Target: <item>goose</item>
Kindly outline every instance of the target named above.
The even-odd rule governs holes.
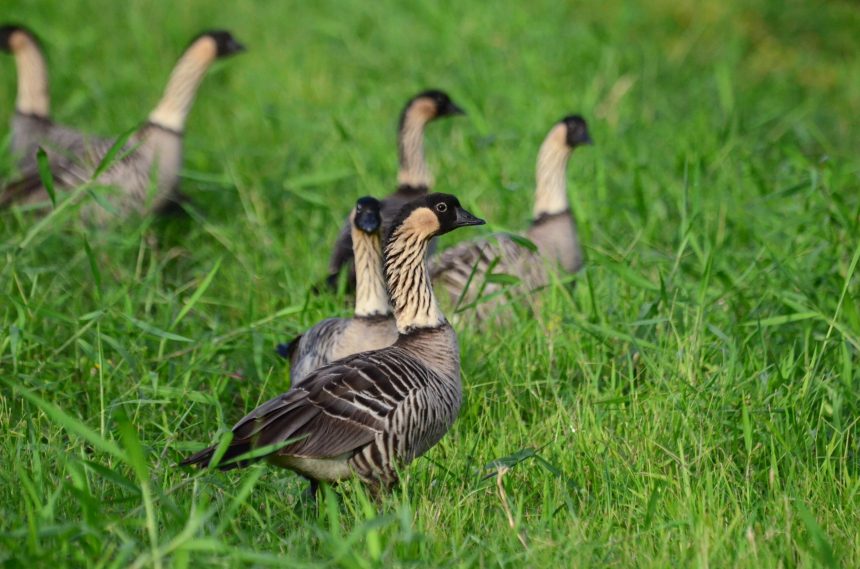
[[[390,347],[349,356],[312,371],[301,383],[250,412],[232,428],[232,438],[218,466],[223,470],[247,465],[253,459],[239,459],[251,449],[263,454],[269,463],[295,471],[311,480],[312,493],[319,481],[335,482],[356,476],[375,493],[397,482],[397,469],[425,453],[443,437],[458,416],[461,400],[460,361],[456,334],[437,304],[426,268],[426,252],[431,238],[461,227],[485,223],[461,207],[456,197],[445,194],[430,194],[405,205],[393,222],[384,249],[384,271],[399,336]],[[205,466],[211,464],[215,451],[214,445],[187,458],[179,464]]]
[[[585,120],[580,115],[570,115],[557,122],[551,129],[540,147],[537,161],[533,221],[524,236],[537,247],[529,247],[521,237],[502,234],[465,242],[444,251],[430,261],[431,280],[447,292],[453,304],[468,305],[476,301],[481,293],[488,297],[500,291],[500,284],[486,281],[486,276],[491,270],[517,277],[525,290],[533,290],[549,284],[549,271],[558,268],[568,273],[575,273],[581,269],[584,257],[575,221],[571,212],[566,190],[566,167],[570,154],[576,147],[592,143]],[[496,304],[498,299],[480,304],[476,315],[482,319]]]
[[[443,90],[431,89],[422,92],[409,99],[401,112],[398,131],[398,154],[399,166],[397,180],[398,186],[396,191],[382,200],[383,236],[389,232],[391,222],[403,206],[414,199],[426,195],[433,184],[433,179],[424,155],[424,134],[427,124],[439,118],[466,114]],[[345,266],[351,265],[353,257],[350,226],[347,221],[343,227],[335,243],[329,264],[329,274],[326,280],[331,289],[336,286],[338,276]],[[349,283],[352,290],[355,280],[354,267],[350,267]]]
[[[330,318],[320,322],[288,344],[278,345],[278,352],[291,360],[290,376],[292,386],[296,385],[312,371],[328,363],[356,353],[382,348],[393,344],[397,339],[397,329],[389,301],[382,269],[382,255],[380,239],[381,216],[379,200],[371,197],[363,197],[358,200],[350,217],[352,228],[351,234],[355,253],[356,277],[356,298],[353,318]]]
[[[35,151],[40,144],[63,149],[80,143],[84,138],[83,134],[65,126],[54,123],[50,117],[50,99],[47,66],[39,39],[33,32],[24,26],[15,24],[0,25],[0,50],[12,54],[15,60],[18,77],[17,91],[14,113],[11,122],[12,133],[11,149],[21,171],[35,167]]]
[[[227,31],[216,30],[202,33],[193,40],[175,66],[162,97],[143,125],[130,136],[116,161],[97,177],[97,184],[105,186],[116,186],[121,190],[111,201],[112,206],[122,218],[134,212],[156,211],[169,207],[177,197],[177,187],[182,159],[182,141],[185,124],[199,86],[208,68],[215,60],[244,51],[244,47]],[[92,137],[83,139],[61,152],[48,150],[51,171],[57,188],[67,190],[88,182],[94,174],[99,163],[109,152],[116,140]],[[47,194],[37,169],[33,168],[0,192],[0,208],[16,203],[33,204],[47,201]],[[111,213],[93,204],[84,209],[84,217],[97,222],[107,221]],[[150,189],[154,186],[154,196],[149,200]]]

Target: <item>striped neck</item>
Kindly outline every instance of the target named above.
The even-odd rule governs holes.
[[[569,210],[569,203],[567,195],[566,167],[571,151],[566,142],[566,126],[558,123],[550,132],[542,144],[538,156],[536,171],[536,186],[534,207],[533,211],[535,220],[543,216],[557,214]]]
[[[388,296],[382,269],[382,254],[379,233],[368,234],[352,225],[352,238],[355,262],[356,284],[355,317],[389,316],[391,312]]]
[[[19,113],[44,118],[48,118],[50,111],[50,101],[47,68],[42,52],[37,42],[28,33],[17,31],[12,34],[10,42],[14,54],[18,76],[17,96],[15,109]]]
[[[217,49],[213,40],[209,37],[202,37],[188,48],[179,61],[172,72],[161,100],[149,116],[149,121],[158,126],[180,133],[184,131],[185,123],[194,101],[198,89],[208,69],[216,57]]]
[[[428,273],[425,260],[428,244],[434,233],[428,233],[421,230],[420,223],[415,223],[414,215],[405,222],[394,228],[385,248],[385,260],[384,265],[389,294],[394,311],[398,332],[402,335],[421,329],[439,327],[447,322],[437,303]],[[429,215],[433,214],[427,210]]]
[[[422,99],[418,99],[410,104],[404,111],[401,120],[398,136],[399,167],[398,176],[398,185],[405,185],[417,187],[432,187],[433,180],[424,156],[424,133],[426,125],[436,116],[436,110],[432,102]]]

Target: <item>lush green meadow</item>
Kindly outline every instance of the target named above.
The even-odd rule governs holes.
[[[26,23],[40,34],[50,57],[54,118],[99,134],[119,134],[144,118],[158,98],[172,64],[191,37],[206,27],[229,27],[249,52],[216,65],[204,83],[188,126],[183,190],[195,200],[185,219],[133,219],[106,230],[84,227],[70,207],[44,221],[22,211],[0,211],[0,563],[5,567],[287,566],[292,567],[729,567],[860,566],[860,129],[860,9],[852,2],[658,0],[653,3],[613,0],[590,4],[509,0],[485,4],[450,1],[427,3],[352,0],[311,2],[50,2],[3,0],[0,20]],[[444,87],[469,114],[428,129],[428,154],[440,190],[454,193],[489,225],[445,236],[441,246],[492,231],[522,229],[530,217],[536,148],[554,120],[576,111],[587,117],[596,145],[574,153],[567,179],[589,262],[573,289],[561,281],[545,291],[539,317],[518,309],[508,326],[459,326],[465,402],[458,421],[442,443],[403,472],[403,485],[377,505],[351,482],[313,506],[301,500],[306,483],[293,474],[259,465],[241,472],[194,472],[175,467],[178,459],[212,441],[252,407],[289,387],[288,367],[275,355],[274,345],[326,316],[350,313],[348,297],[313,294],[340,222],[358,195],[384,195],[394,188],[396,116],[407,97],[426,87]],[[0,122],[9,122],[15,97],[14,61],[0,57]],[[13,176],[6,130],[0,139],[0,179]]]

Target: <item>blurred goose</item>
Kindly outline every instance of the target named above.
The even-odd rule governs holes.
[[[0,26],[0,51],[11,53],[15,60],[18,78],[15,108],[11,123],[12,131],[11,150],[21,170],[26,170],[35,167],[35,151],[39,145],[43,145],[63,149],[79,143],[84,138],[81,133],[53,122],[50,117],[50,98],[47,67],[40,43],[36,35],[24,26],[9,24]]]
[[[398,151],[399,165],[397,190],[382,200],[383,235],[387,235],[392,220],[407,202],[427,194],[434,182],[424,155],[424,134],[426,125],[439,118],[464,114],[463,110],[455,104],[447,93],[439,90],[427,90],[415,96],[407,102],[400,116],[398,135]],[[348,222],[342,229],[335,243],[329,265],[328,284],[333,287],[336,283],[339,274],[345,266],[351,265],[353,256],[350,228]],[[350,289],[354,284],[354,267],[350,267]]]
[[[217,59],[241,52],[245,49],[226,31],[208,31],[195,38],[175,66],[161,99],[146,121],[127,141],[117,160],[98,176],[97,183],[103,186],[115,186],[122,190],[108,200],[120,216],[168,207],[175,198],[182,158],[182,139],[186,120],[192,106],[197,90],[211,64]],[[83,139],[63,151],[48,151],[51,169],[57,189],[67,190],[90,181],[98,165],[113,145],[116,140],[91,137]],[[0,192],[0,208],[15,203],[33,204],[46,201],[48,197],[37,170],[33,168]],[[90,205],[84,212],[85,217],[97,221],[104,221],[111,214],[103,208]],[[155,180],[151,179],[152,172],[156,172]],[[154,195],[150,197],[150,190],[154,190]]]
[[[315,370],[297,386],[256,408],[233,427],[233,437],[219,464],[223,470],[247,465],[250,460],[234,460],[253,449],[263,453],[262,447],[270,447],[267,462],[293,470],[312,480],[312,490],[318,481],[339,481],[356,475],[374,490],[397,482],[396,468],[424,454],[442,438],[457,417],[461,401],[460,362],[456,335],[438,306],[427,274],[425,255],[431,238],[457,228],[485,223],[462,208],[454,195],[432,194],[407,204],[394,221],[384,249],[384,269],[399,335],[393,346],[353,355]],[[183,465],[209,465],[216,447],[210,447],[182,461]]]
[[[398,336],[396,324],[390,307],[382,267],[382,255],[380,239],[381,217],[379,201],[371,197],[365,197],[358,200],[350,217],[355,255],[356,275],[356,298],[353,318],[330,318],[320,322],[288,344],[278,346],[278,352],[291,360],[291,385],[295,386],[312,371],[328,363],[356,353],[382,348],[394,343]]]
[[[489,271],[508,274],[519,278],[521,286],[531,291],[549,283],[549,270],[559,268],[568,273],[576,273],[583,266],[583,254],[575,222],[570,209],[566,189],[566,167],[571,152],[578,146],[592,143],[585,120],[579,114],[564,118],[553,126],[540,148],[537,162],[534,219],[525,235],[537,248],[528,247],[521,237],[499,234],[483,239],[467,241],[444,251],[430,261],[431,279],[449,292],[452,302],[467,306],[478,299],[478,294],[487,297],[500,291],[500,285],[485,280]],[[479,305],[478,315],[483,316],[495,305],[490,301]]]

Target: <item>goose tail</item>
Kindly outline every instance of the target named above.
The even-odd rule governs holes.
[[[229,461],[252,450],[251,443],[244,441],[234,442],[229,446],[219,462],[218,467],[219,470],[226,471],[246,466],[252,462],[252,460],[233,462]],[[178,466],[185,467],[193,466],[201,468],[209,467],[217,447],[213,446],[204,449],[182,460]]]
[[[304,335],[299,335],[294,338],[286,343],[281,343],[276,346],[276,351],[278,355],[285,359],[292,360],[295,353],[298,347],[299,342]]]
[[[39,191],[42,187],[41,177],[37,173],[35,174],[26,176],[18,180],[12,182],[0,189],[0,209],[4,209],[19,201],[33,193]]]

